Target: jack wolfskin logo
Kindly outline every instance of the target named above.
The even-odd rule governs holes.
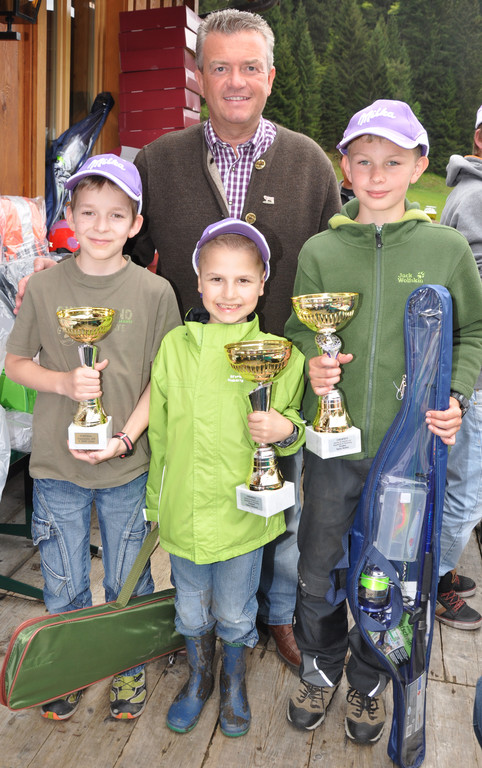
[[[408,273],[400,273],[397,279],[399,283],[412,283],[423,284],[425,281],[425,272],[419,272],[415,274],[410,272]]]

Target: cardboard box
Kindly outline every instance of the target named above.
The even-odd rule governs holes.
[[[171,68],[170,69],[120,73],[119,82],[119,87],[120,93],[130,93],[138,91],[156,91],[171,88],[186,88],[196,93],[200,93],[194,73],[189,68]]]
[[[178,48],[186,48],[194,53],[196,44],[196,33],[186,28],[178,27],[172,27],[167,29],[159,29],[139,31],[132,31],[119,34],[119,49],[121,52],[139,50]]]
[[[121,72],[129,72],[149,70],[157,70],[182,67],[189,68],[193,73],[195,70],[195,57],[191,52],[185,49],[165,49],[163,50],[152,49],[141,51],[130,51],[120,52]]]
[[[124,113],[149,110],[163,109],[175,107],[185,107],[196,112],[200,112],[200,95],[186,89],[174,88],[155,91],[143,91],[131,93],[119,93],[119,100],[120,112]]]
[[[200,113],[181,107],[174,107],[176,108],[119,113],[119,130],[133,131],[140,130],[147,130],[161,128],[180,128],[200,122]]]
[[[119,137],[120,135],[120,142],[122,146],[127,146],[139,149],[150,143],[165,133],[183,129],[186,126],[178,126],[176,127],[161,128],[143,131],[124,131],[120,130]]]
[[[120,31],[125,32],[137,30],[144,30],[169,27],[187,27],[196,32],[201,20],[199,16],[187,6],[176,6],[172,7],[133,11],[119,12]]]

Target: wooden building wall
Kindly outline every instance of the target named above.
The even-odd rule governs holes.
[[[69,127],[69,114],[71,79],[70,62],[70,0],[56,0],[61,10],[60,19],[54,40],[47,40],[47,16],[46,3],[42,2],[37,23],[14,25],[13,29],[21,33],[21,41],[0,41],[0,194],[31,196],[44,195],[45,183],[45,156],[48,122],[46,106],[47,82],[47,45],[54,45],[57,57],[56,78],[56,112],[57,136]],[[198,0],[95,0],[94,95],[102,91],[110,91],[116,102],[103,128],[95,148],[96,152],[110,151],[118,146],[118,94],[119,60],[118,40],[120,11],[137,10],[186,4],[197,12]],[[0,32],[7,27],[0,19]],[[78,67],[86,66],[83,60]],[[75,83],[75,62],[73,77]]]

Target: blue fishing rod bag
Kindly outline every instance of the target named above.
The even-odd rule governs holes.
[[[449,406],[453,337],[451,296],[445,288],[437,285],[425,285],[412,292],[407,301],[404,318],[405,358],[405,390],[401,408],[382,441],[367,478],[350,535],[349,567],[347,577],[347,594],[352,614],[362,636],[392,678],[394,703],[388,755],[400,768],[416,768],[422,764],[425,754],[425,732],[426,688],[434,620],[438,578],[439,544],[446,474],[447,446],[428,429],[424,416],[428,410],[445,410]]]

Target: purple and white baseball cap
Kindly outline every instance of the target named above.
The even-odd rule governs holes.
[[[137,202],[137,210],[139,214],[142,208],[142,182],[138,171],[134,164],[114,154],[104,154],[90,157],[79,170],[68,179],[64,184],[65,188],[71,192],[80,180],[88,176],[96,175],[106,178],[118,186],[132,199]]]
[[[342,154],[347,154],[347,147],[350,142],[363,135],[375,135],[389,140],[401,147],[407,149],[415,148],[420,145],[423,155],[428,156],[429,150],[429,142],[427,132],[414,114],[409,105],[404,102],[395,100],[378,100],[358,112],[351,118],[340,143],[336,146]]]
[[[248,223],[242,220],[234,218],[226,218],[208,226],[204,231],[195,248],[192,259],[193,267],[196,273],[199,274],[198,263],[201,248],[207,243],[220,235],[233,234],[241,235],[246,237],[253,241],[258,248],[265,266],[265,280],[268,279],[270,272],[270,250],[267,241],[261,232]]]
[[[482,125],[482,105],[481,105],[478,110],[477,112],[475,128],[476,129],[480,126]]]

